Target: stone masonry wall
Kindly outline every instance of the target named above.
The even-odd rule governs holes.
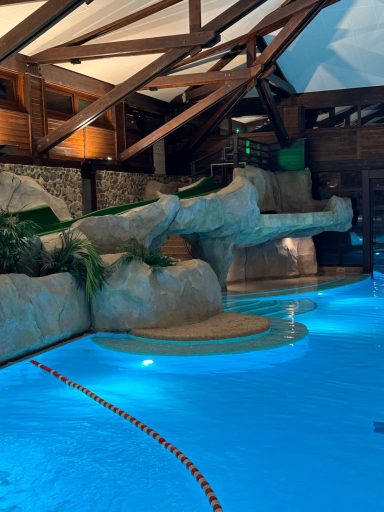
[[[96,174],[96,185],[98,209],[101,209],[116,205],[142,201],[146,185],[148,181],[157,181],[162,183],[177,182],[180,187],[188,185],[199,178],[195,179],[187,176],[165,176],[153,174],[143,174],[127,173],[104,171],[98,171]]]
[[[116,205],[142,201],[144,194],[145,188],[148,181],[157,181],[162,183],[177,182],[179,187],[186,186],[199,179],[186,176],[167,176],[152,174],[127,173],[107,171],[96,171],[96,186],[98,210]],[[10,164],[0,163],[0,172],[6,171],[21,175],[28,176],[36,180],[49,193],[64,200],[68,207],[72,216],[77,217],[83,215],[83,189],[80,169],[30,165]]]
[[[14,173],[18,175],[28,176],[34,179],[48,192],[54,196],[61,198],[65,201],[73,217],[81,216],[83,212],[82,203],[82,181],[80,169],[41,166],[12,164],[8,164],[0,163],[0,172],[6,171]]]

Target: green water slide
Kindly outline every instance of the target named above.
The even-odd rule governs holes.
[[[115,215],[127,212],[135,208],[149,204],[158,200],[157,198],[149,200],[110,207],[92,212],[80,217],[61,222],[49,206],[43,206],[18,212],[17,214],[21,219],[34,221],[39,227],[37,231],[37,235],[44,235],[61,231],[66,229],[80,219],[91,217],[109,215]],[[175,194],[181,199],[183,199],[201,196],[217,191],[219,188],[213,177],[206,177],[198,182],[197,184]]]

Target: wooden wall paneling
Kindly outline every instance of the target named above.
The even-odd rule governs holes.
[[[283,101],[282,105],[301,105],[306,108],[325,108],[334,106],[357,105],[366,105],[380,103],[384,103],[384,86],[377,86],[373,87],[369,87],[326,91],[297,94],[297,96],[289,98]]]
[[[294,106],[290,107],[282,107],[282,115],[285,127],[290,137],[295,138],[301,137],[302,134],[305,127],[305,112],[303,107],[299,106]]]
[[[353,160],[357,160],[357,130],[353,128],[345,128],[341,129],[337,128],[330,128],[328,129],[308,130],[304,133],[309,140],[310,162],[314,161],[319,162],[324,161]]]
[[[85,146],[84,135],[84,130],[78,130],[65,140],[53,148],[49,153],[49,158],[74,159],[84,159],[85,157],[84,144]],[[48,115],[48,133],[52,131],[63,124],[65,120],[52,117]]]
[[[114,130],[110,130],[97,127],[89,126],[84,129],[85,153],[85,158],[105,158],[110,157],[116,160],[116,143]]]
[[[367,126],[361,128],[357,130],[357,136],[358,144],[360,152],[360,159],[367,160],[375,158],[384,158],[384,146],[383,142],[384,138],[384,126]]]
[[[0,144],[5,144],[17,146],[19,148],[15,150],[15,154],[20,155],[29,155],[31,149],[30,144],[29,117],[27,113],[0,108]]]

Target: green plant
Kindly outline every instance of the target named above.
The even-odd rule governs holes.
[[[175,265],[177,261],[170,257],[163,254],[160,249],[152,250],[148,249],[140,242],[133,238],[129,240],[128,245],[124,248],[124,253],[118,261],[118,264],[123,262],[128,263],[134,260],[137,261],[141,261],[154,268],[154,269],[162,267],[173,266]]]
[[[41,253],[41,271],[42,275],[48,275],[53,273],[68,272],[74,277],[79,287],[85,288],[86,296],[89,301],[97,290],[101,287],[106,275],[106,270],[100,256],[93,245],[91,241],[82,238],[79,234],[72,231],[65,231],[61,233],[61,246],[50,251],[43,249]]]
[[[33,238],[38,227],[34,222],[27,220],[21,220],[16,214],[0,209],[0,274],[29,272],[29,269],[24,260],[24,259],[33,247],[34,242]]]

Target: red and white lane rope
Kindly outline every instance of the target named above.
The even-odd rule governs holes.
[[[58,372],[35,360],[31,360],[32,364],[49,373],[69,386],[74,388],[80,391],[101,405],[139,428],[149,436],[156,440],[161,445],[173,454],[188,470],[196,480],[204,492],[209,501],[211,507],[214,512],[223,512],[223,509],[209,483],[195,465],[180,450],[165,439],[158,433],[131,415],[111,403],[108,402],[87,388],[69,379]]]

